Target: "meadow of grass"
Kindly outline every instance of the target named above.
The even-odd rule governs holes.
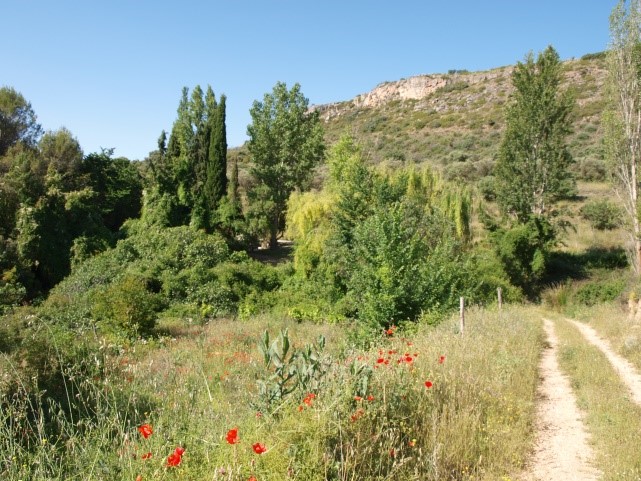
[[[637,480],[641,478],[641,453],[638,448],[641,441],[641,408],[632,402],[626,387],[601,351],[587,342],[579,331],[567,321],[559,320],[556,324],[556,332],[559,338],[560,356],[559,362],[562,369],[569,375],[579,408],[585,412],[585,421],[590,433],[595,453],[595,465],[604,473],[603,480],[614,480],[618,481]]]
[[[69,411],[48,403],[46,393],[33,394],[26,384],[3,394],[0,428],[0,473],[5,480],[81,479],[86,480],[208,479],[221,480],[386,480],[494,480],[520,472],[531,448],[537,368],[542,342],[540,316],[534,309],[516,308],[502,311],[473,310],[468,313],[465,335],[458,334],[456,318],[435,327],[421,327],[415,331],[382,333],[369,350],[353,349],[348,329],[339,325],[294,324],[266,317],[245,321],[219,320],[205,326],[161,325],[168,336],[123,346],[106,345],[88,362],[102,365],[101,374],[87,379],[73,366],[65,367],[62,383],[76,409]],[[292,346],[305,355],[273,359],[268,367],[257,344],[266,328],[278,345],[278,332],[287,327]],[[273,387],[278,366],[285,366],[281,373],[296,372],[279,399],[268,401],[257,387],[257,380]],[[12,366],[4,356],[3,373],[5,381],[12,376]],[[310,347],[319,335],[325,336],[326,348]],[[305,382],[303,372],[311,374]]]

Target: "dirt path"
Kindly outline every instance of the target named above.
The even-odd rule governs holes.
[[[574,324],[588,341],[602,351],[606,357],[618,373],[621,379],[626,385],[630,391],[633,401],[641,406],[641,377],[637,371],[630,362],[615,353],[607,342],[598,336],[597,332],[591,327],[583,323],[572,320],[568,320]]]
[[[537,437],[534,455],[531,461],[530,469],[518,479],[525,481],[549,481],[553,480],[576,481],[590,481],[599,479],[601,473],[589,464],[589,460],[593,458],[592,451],[587,441],[588,437],[582,422],[569,381],[561,372],[557,361],[558,341],[554,331],[554,324],[548,320],[544,320],[544,326],[550,347],[546,349],[541,360],[540,371],[542,379],[538,392],[540,402],[537,408],[536,422]]]

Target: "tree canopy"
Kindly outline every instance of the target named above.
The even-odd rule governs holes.
[[[251,193],[254,210],[257,214],[265,218],[271,247],[276,246],[278,234],[284,229],[286,205],[290,195],[295,189],[304,190],[309,188],[314,169],[323,158],[324,152],[323,132],[317,112],[310,112],[308,99],[303,96],[300,85],[296,83],[289,91],[285,83],[278,82],[271,93],[266,93],[262,102],[255,101],[250,111],[252,122],[247,129],[249,140],[248,146],[252,163],[251,172],[255,187]]]
[[[524,62],[519,62],[513,71],[512,78],[514,89],[510,103],[506,110],[506,127],[495,168],[497,200],[503,212],[514,217],[521,223],[526,223],[531,216],[545,216],[549,214],[551,204],[574,190],[574,180],[568,168],[573,161],[566,143],[571,123],[570,117],[574,103],[570,94],[559,89],[562,78],[562,66],[557,52],[551,45],[534,59],[533,53],[528,54]]]
[[[2,87],[0,90],[0,157],[4,155],[10,147],[20,141],[30,146],[35,145],[42,132],[42,128],[37,122],[37,118],[30,103],[26,101],[22,95],[13,88],[9,87]]]

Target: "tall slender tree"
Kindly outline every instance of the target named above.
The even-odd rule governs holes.
[[[226,97],[222,95],[215,111],[210,119],[210,133],[206,177],[204,191],[204,196],[207,206],[214,212],[227,192],[227,144],[225,124],[226,116]]]
[[[531,216],[548,216],[551,204],[574,189],[574,181],[568,169],[573,160],[567,147],[566,138],[570,131],[571,115],[574,103],[570,94],[559,89],[562,78],[562,66],[557,52],[550,46],[535,58],[532,53],[528,54],[524,63],[519,62],[513,71],[512,80],[515,89],[506,111],[506,127],[495,170],[497,185],[497,200],[503,212],[516,218],[519,223],[526,223]]]
[[[197,228],[212,229],[216,221],[216,213],[220,199],[226,195],[226,154],[227,149],[225,115],[226,99],[223,95],[219,104],[210,86],[204,94],[200,86],[196,86],[190,94],[187,88],[183,89],[174,125],[164,154],[160,154],[159,158],[164,166],[170,166],[170,178],[166,179],[158,165],[153,165],[159,196],[170,196],[171,204],[180,207],[172,210],[172,217],[179,218],[181,223],[189,223]]]
[[[626,2],[622,0],[613,9],[610,19],[610,27],[611,41],[607,56],[609,73],[608,108],[604,116],[606,156],[614,182],[615,191],[622,200],[626,210],[634,260],[632,266],[638,276],[641,272],[641,224],[639,212],[639,199],[641,152],[641,2],[633,0],[626,9]]]

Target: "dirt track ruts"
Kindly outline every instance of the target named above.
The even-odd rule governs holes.
[[[538,390],[538,402],[535,428],[537,433],[534,454],[531,460],[529,469],[518,478],[523,481],[550,481],[554,480],[575,481],[596,481],[602,474],[589,463],[593,457],[592,450],[588,443],[588,435],[581,419],[582,415],[578,408],[568,379],[560,370],[557,359],[558,343],[553,323],[546,319],[544,325],[549,345],[543,354],[540,366],[541,383]]]

